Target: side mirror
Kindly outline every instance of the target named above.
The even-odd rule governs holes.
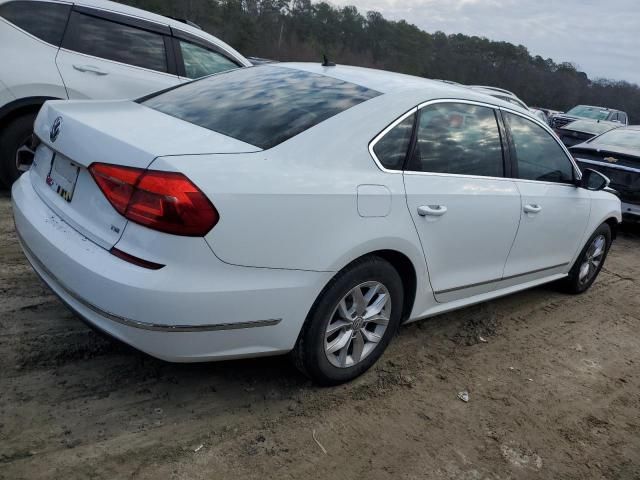
[[[598,191],[607,188],[610,182],[609,178],[597,171],[589,168],[587,168],[582,171],[582,177],[579,182],[579,186],[586,189],[593,191]]]

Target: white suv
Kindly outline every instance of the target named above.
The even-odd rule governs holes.
[[[42,104],[49,99],[109,99],[136,98],[196,78],[222,71],[252,65],[248,60],[228,45],[192,25],[106,0],[81,0],[76,2],[52,0],[0,0],[0,130],[0,183],[11,184],[28,165],[32,157],[29,145],[34,119]]]

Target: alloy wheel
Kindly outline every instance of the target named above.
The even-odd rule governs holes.
[[[587,250],[584,258],[579,270],[578,277],[580,284],[586,284],[593,279],[604,257],[606,245],[606,239],[604,235],[598,235],[592,242]]]
[[[326,357],[332,365],[339,368],[353,367],[367,357],[376,347],[382,339],[390,321],[391,309],[391,300],[388,290],[382,283],[375,281],[367,281],[350,290],[337,304],[326,327],[324,343]]]

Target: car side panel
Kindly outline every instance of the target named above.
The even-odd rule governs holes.
[[[0,17],[0,58],[2,67],[0,69],[0,79],[15,98],[40,97],[67,98],[67,94],[61,77],[56,65],[55,60],[58,48],[43,41],[27,33]],[[38,68],[30,68],[29,65],[34,65]]]
[[[0,108],[1,108],[9,103],[15,99],[15,97],[2,81],[0,79]]]
[[[591,209],[588,222],[581,240],[578,245],[574,256],[567,271],[573,264],[584,246],[593,233],[601,224],[610,219],[614,219],[619,223],[622,221],[621,202],[619,198],[613,194],[606,191],[586,191],[591,197]]]

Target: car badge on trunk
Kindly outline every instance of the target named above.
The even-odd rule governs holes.
[[[610,163],[615,163],[619,160],[617,158],[613,157],[605,157],[604,160]]]
[[[62,121],[62,117],[58,116],[54,121],[50,131],[50,138],[51,142],[55,142],[59,135],[61,129]]]

